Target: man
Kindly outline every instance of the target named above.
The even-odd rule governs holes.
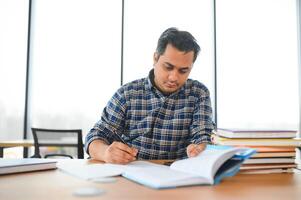
[[[190,33],[173,28],[170,28],[163,32],[158,41],[157,49],[153,57],[154,65],[147,78],[139,79],[124,85],[115,93],[103,111],[102,117],[89,132],[86,138],[85,148],[87,152],[92,158],[110,163],[126,164],[137,159],[176,159],[196,156],[205,148],[206,144],[211,142],[210,136],[213,129],[211,102],[208,89],[198,81],[187,79],[200,50],[199,46],[194,38]]]

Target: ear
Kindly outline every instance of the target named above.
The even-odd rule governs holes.
[[[158,62],[159,58],[159,55],[156,51],[153,56],[153,64],[156,64]]]

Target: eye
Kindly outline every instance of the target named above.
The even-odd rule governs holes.
[[[181,69],[178,71],[182,74],[188,73],[189,71],[189,69]]]
[[[164,64],[164,68],[169,71],[173,70],[173,66],[172,66],[168,64]]]

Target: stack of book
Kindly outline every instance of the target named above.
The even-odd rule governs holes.
[[[293,130],[258,130],[224,129],[217,129],[212,137],[213,143],[221,145],[228,145],[242,147],[250,147],[256,149],[257,153],[250,158],[246,160],[243,164],[240,169],[240,173],[252,173],[256,174],[265,173],[274,173],[293,172],[293,170],[297,165],[295,164],[296,152],[296,147],[301,147],[301,139],[296,137],[297,131]]]

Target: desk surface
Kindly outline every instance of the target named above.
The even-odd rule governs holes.
[[[113,183],[96,183],[79,179],[64,173],[59,170],[49,170],[47,171],[35,172],[0,176],[0,195],[1,199],[18,200],[16,199],[45,200],[62,199],[66,200],[77,199],[120,199],[124,200],[147,199],[167,199],[178,200],[182,199],[189,200],[193,199],[202,200],[212,200],[216,199],[221,200],[258,200],[262,199],[267,200],[296,200],[301,198],[301,174],[276,174],[254,175],[247,175],[239,174],[234,177],[228,178],[222,181],[219,185],[211,186],[196,186],[171,189],[157,190],[146,187],[130,181],[122,177],[117,177],[117,182]],[[105,194],[101,196],[80,198],[72,195],[75,190],[83,187],[95,187],[106,190]],[[75,164],[87,164],[87,160],[69,160],[66,162],[71,162]]]
[[[0,147],[5,147],[3,148],[12,147],[29,147],[34,146],[34,141],[31,139],[24,139],[22,140],[10,140],[0,141]],[[61,140],[40,140],[40,146],[76,146],[77,144],[77,140],[65,140],[59,139]]]
[[[33,140],[29,140],[30,139],[26,140],[10,140],[0,141],[0,147],[15,147],[19,146],[24,147],[30,147],[34,145],[34,144]]]
[[[24,147],[26,148],[34,146],[34,141],[31,139],[24,139],[20,140],[0,140],[0,158],[4,156],[3,155],[4,148],[15,147]],[[40,140],[41,143],[40,146],[44,146],[69,147],[77,147],[77,141],[71,140]],[[26,153],[22,156],[27,157],[27,153]]]

